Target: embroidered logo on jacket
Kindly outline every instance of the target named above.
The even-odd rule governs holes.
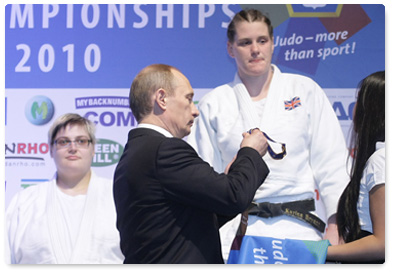
[[[294,109],[300,106],[301,106],[301,101],[299,97],[295,97],[290,100],[288,101],[285,100],[284,102],[285,110],[289,111]]]

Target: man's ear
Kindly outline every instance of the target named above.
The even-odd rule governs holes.
[[[159,108],[162,108],[160,109],[165,110],[167,106],[167,91],[161,88],[157,90],[155,94],[155,101]]]

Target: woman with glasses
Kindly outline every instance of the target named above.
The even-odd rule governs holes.
[[[56,174],[50,182],[30,187],[15,195],[8,208],[6,214],[6,259],[8,263],[27,264],[99,264],[122,263],[124,258],[119,247],[119,234],[116,228],[116,213],[112,193],[112,181],[97,176],[91,169],[91,165],[94,154],[95,136],[95,128],[93,123],[77,114],[65,114],[58,118],[51,127],[48,134],[51,156],[54,160],[56,167]]]

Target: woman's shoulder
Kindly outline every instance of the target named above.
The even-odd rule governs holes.
[[[384,184],[386,179],[385,178],[385,148],[379,148],[371,155],[367,162],[364,173],[365,179],[366,180],[361,183],[366,183],[366,185],[369,191],[375,186],[380,184]]]
[[[368,166],[373,166],[377,168],[384,168],[385,166],[385,143],[382,142],[378,142],[376,145],[376,151],[372,154],[368,160],[367,165]]]
[[[37,203],[42,203],[43,200],[46,200],[47,193],[51,182],[46,182],[36,185],[32,185],[26,188],[21,190],[14,195],[11,201],[9,206],[12,207],[16,207],[20,209],[27,209],[35,207]]]
[[[219,104],[223,102],[224,100],[228,100],[232,97],[234,96],[233,87],[233,82],[225,84],[216,87],[213,89],[209,91],[200,99],[199,104],[200,105],[208,105]]]

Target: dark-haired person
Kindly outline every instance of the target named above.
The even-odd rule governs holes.
[[[51,156],[54,160],[57,170],[53,179],[49,182],[29,187],[19,192],[14,196],[7,209],[6,216],[6,235],[5,254],[7,263],[18,264],[107,264],[122,263],[124,258],[121,252],[119,244],[120,240],[116,225],[116,213],[112,193],[112,181],[98,176],[90,169],[94,153],[95,137],[95,126],[91,121],[77,114],[66,114],[59,117],[50,128],[48,135]]]
[[[354,263],[383,263],[385,259],[385,71],[379,71],[368,76],[360,83],[359,90],[353,118],[353,137],[352,137],[354,152],[350,181],[339,201],[337,215],[338,231],[342,244],[328,247],[327,260]]]
[[[254,201],[272,207],[269,203],[296,211],[295,215],[304,215],[308,212],[314,214],[315,208],[314,200],[316,184],[325,207],[326,218],[308,223],[288,215],[282,215],[275,212],[266,218],[250,215],[248,222],[247,235],[256,235],[280,238],[321,240],[324,235],[325,223],[329,223],[327,227],[326,235],[333,243],[338,240],[335,219],[336,207],[338,200],[348,181],[346,166],[348,151],[340,125],[331,105],[323,90],[311,79],[303,76],[281,72],[278,67],[271,63],[274,48],[273,39],[273,28],[269,19],[257,10],[243,10],[235,15],[228,27],[228,38],[227,47],[229,55],[236,60],[237,70],[234,81],[218,87],[207,94],[199,103],[198,107],[200,114],[188,140],[202,158],[209,163],[218,171],[223,171],[237,151],[241,138],[241,133],[251,128],[258,127],[274,140],[286,144],[287,155],[282,160],[275,160],[267,153],[264,158],[270,170],[268,178],[255,194]],[[232,226],[221,230],[221,238],[224,250],[228,250],[238,226],[237,222]]]

